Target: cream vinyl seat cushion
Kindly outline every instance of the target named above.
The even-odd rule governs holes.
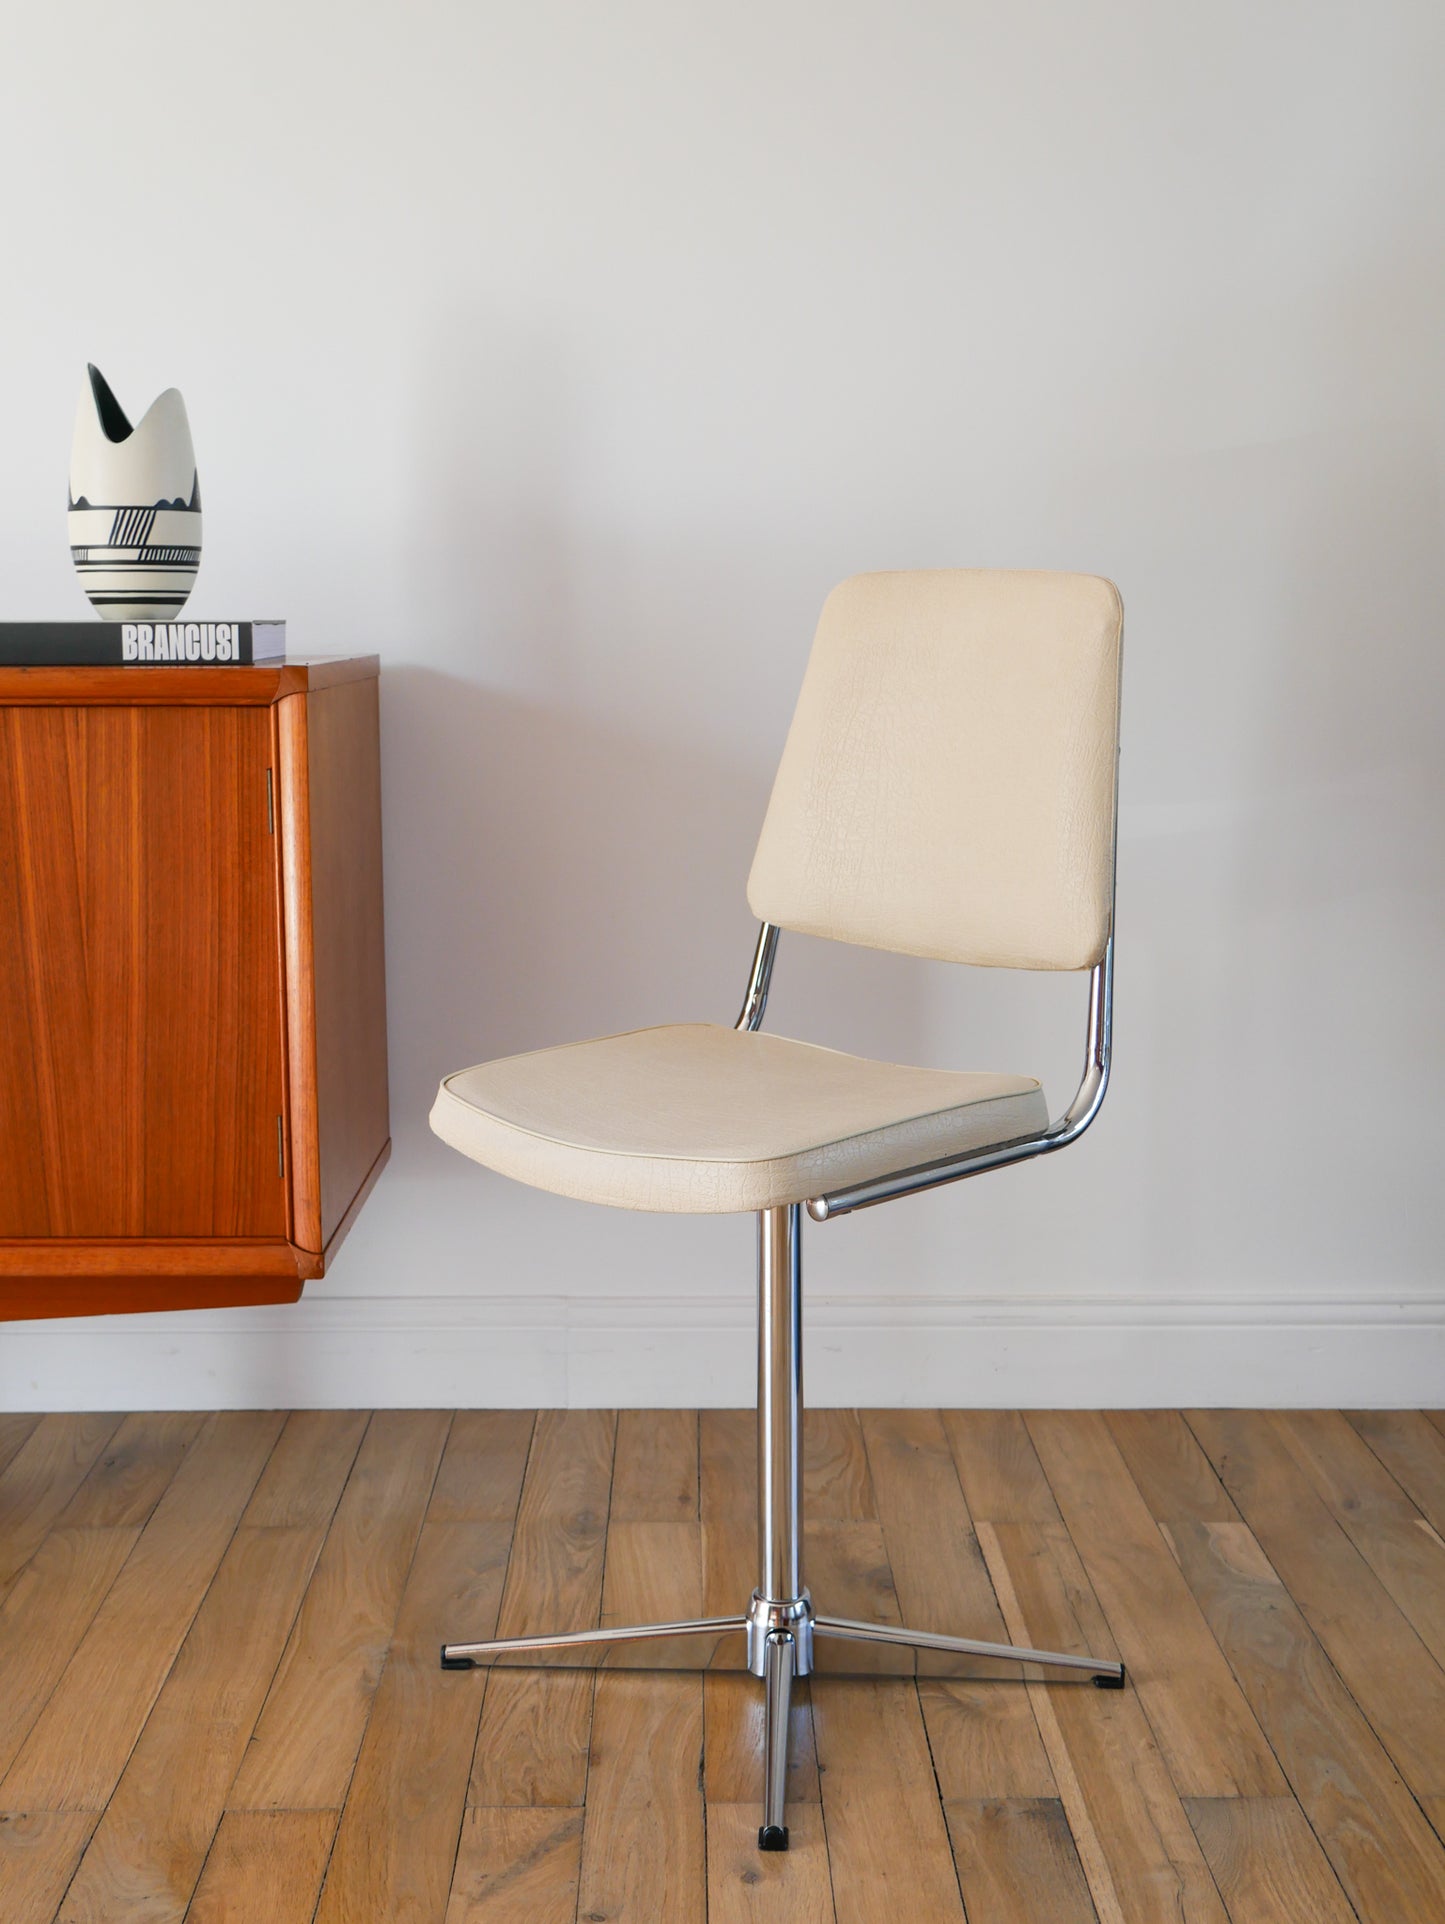
[[[1026,1077],[893,1066],[774,1035],[702,1023],[649,1028],[492,1061],[445,1077],[429,1119],[435,1134],[473,1160],[532,1186],[583,1200],[644,1211],[690,1213],[753,1211],[796,1202],[923,1161],[1040,1132],[1049,1120],[1040,1084]]]

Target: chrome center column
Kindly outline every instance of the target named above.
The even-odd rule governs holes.
[[[758,1213],[758,1495],[760,1578],[749,1612],[748,1654],[750,1671],[761,1677],[767,1674],[767,1641],[770,1635],[786,1634],[793,1643],[793,1675],[808,1675],[812,1668],[812,1606],[802,1580],[802,1408],[801,1205],[776,1206]]]

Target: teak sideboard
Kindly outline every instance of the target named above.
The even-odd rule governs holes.
[[[233,667],[0,668],[0,1319],[288,1301],[324,1272],[389,1155],[376,657]]]

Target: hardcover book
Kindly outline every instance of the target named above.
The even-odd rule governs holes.
[[[281,621],[177,621],[149,622],[0,622],[0,666],[132,665],[136,666],[190,664],[245,666],[279,661],[285,658],[285,622]]]

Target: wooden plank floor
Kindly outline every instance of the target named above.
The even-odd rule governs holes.
[[[817,1676],[794,1700],[788,1855],[759,1855],[761,1689],[736,1674],[442,1673],[440,1639],[741,1609],[752,1579],[753,1423],[743,1412],[394,1412],[0,1417],[0,1919],[5,1924],[694,1924],[1443,1924],[1445,1904],[1445,1421],[1435,1412],[815,1412],[807,1420],[807,1563],[816,1601],[833,1613],[1125,1658],[1131,1686],[1120,1694],[1003,1675],[997,1663],[964,1680]]]

